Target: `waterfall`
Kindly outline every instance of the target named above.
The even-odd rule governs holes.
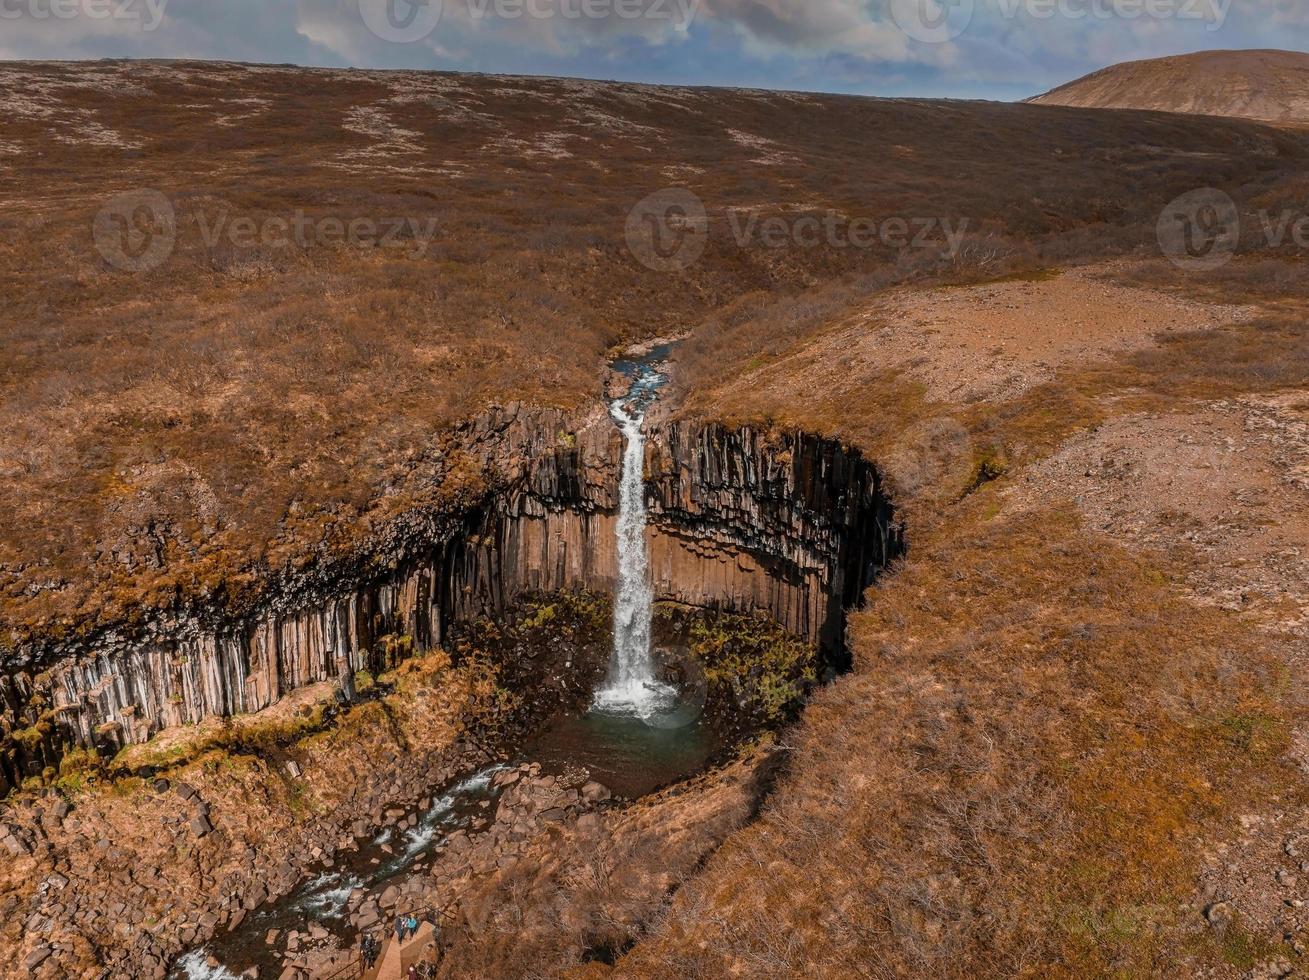
[[[604,710],[638,714],[644,717],[658,711],[677,692],[656,680],[651,645],[653,601],[646,534],[647,518],[644,496],[645,413],[666,378],[651,366],[640,365],[629,394],[612,402],[609,411],[625,437],[621,472],[617,529],[618,585],[614,609],[614,646],[610,673],[603,688],[596,694],[595,707]]]

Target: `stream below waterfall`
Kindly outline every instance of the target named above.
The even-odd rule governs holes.
[[[621,798],[635,799],[703,771],[724,748],[724,740],[702,716],[703,684],[685,691],[658,678],[651,633],[653,598],[649,579],[643,477],[645,415],[668,379],[661,369],[671,347],[664,344],[643,355],[615,362],[613,369],[631,383],[627,391],[611,403],[610,413],[625,437],[617,541],[620,576],[614,607],[611,669],[587,711],[558,713],[502,762],[441,789],[429,803],[335,859],[285,897],[251,913],[236,927],[177,960],[171,976],[185,980],[237,980],[255,967],[261,977],[279,976],[283,965],[276,936],[314,931],[354,945],[350,907],[361,891],[376,893],[412,874],[422,872],[454,833],[478,834],[495,822],[504,788],[494,777],[514,765],[536,764],[545,776],[584,772]]]
[[[495,774],[508,767],[496,764],[452,786],[431,801],[431,805],[412,814],[417,819],[414,827],[394,826],[383,829],[352,852],[341,852],[335,862],[286,896],[251,913],[241,925],[179,959],[171,976],[193,980],[238,980],[244,971],[258,967],[261,976],[277,976],[282,968],[274,945],[265,941],[270,933],[284,934],[291,930],[305,931],[313,924],[340,938],[349,939],[354,932],[349,923],[348,902],[355,890],[384,888],[388,882],[422,866],[441,840],[456,831],[473,829],[485,822],[500,793],[490,785]]]

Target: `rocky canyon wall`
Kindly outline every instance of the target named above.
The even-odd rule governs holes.
[[[525,592],[612,588],[617,573],[614,535],[621,436],[600,412],[581,418],[511,408],[491,413],[463,433],[489,475],[485,497],[457,513],[414,515],[390,527],[365,555],[270,582],[265,606],[230,623],[201,611],[168,615],[135,635],[103,634],[73,644],[19,652],[0,676],[0,793],[54,762],[70,743],[106,751],[147,739],[162,728],[263,709],[299,686],[333,680],[350,698],[357,670],[379,671],[415,651],[442,643],[453,623],[503,610]],[[653,429],[648,442],[646,483],[652,565],[657,599],[708,608],[766,612],[792,631],[820,643],[837,662],[843,653],[844,612],[900,547],[898,532],[875,467],[831,442],[801,434],[768,438],[754,430],[671,422]]]

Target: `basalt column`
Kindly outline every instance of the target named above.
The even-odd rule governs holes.
[[[564,416],[515,409],[487,427],[488,464],[496,475],[483,498],[457,514],[415,514],[380,534],[378,551],[307,572],[297,582],[270,584],[263,604],[230,621],[214,610],[170,614],[137,633],[114,631],[9,656],[0,665],[0,790],[55,763],[63,745],[138,742],[164,727],[197,722],[206,717],[260,710],[303,685],[329,680],[350,693],[355,670],[376,670],[444,640],[452,623],[504,610],[523,593],[584,589],[613,592],[618,578],[614,543],[622,436],[602,414],[570,427]],[[680,422],[648,428],[644,459],[648,553],[655,599],[697,607],[767,614],[798,635],[821,643],[838,666],[843,658],[844,612],[901,548],[898,528],[875,466],[836,443],[806,434],[767,434],[750,428]]]
[[[765,434],[753,428],[675,423],[652,435],[647,489],[653,525],[652,556],[656,595],[662,600],[739,612],[763,611],[793,632],[819,643],[836,663],[844,663],[844,613],[902,548],[901,532],[883,490],[880,474],[871,463],[837,443],[802,433]]]

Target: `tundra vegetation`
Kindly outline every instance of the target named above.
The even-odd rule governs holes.
[[[603,356],[628,340],[687,330],[674,370],[681,413],[837,437],[886,467],[911,547],[851,622],[852,673],[818,689],[757,772],[746,758],[720,776],[632,810],[597,842],[561,829],[531,862],[486,882],[474,897],[486,928],[456,935],[447,964],[470,975],[555,974],[650,976],[1236,974],[1298,952],[1308,937],[1287,906],[1212,926],[1202,874],[1241,855],[1242,817],[1301,813],[1309,799],[1295,748],[1305,717],[1294,665],[1304,636],[1190,593],[1197,550],[1178,538],[1149,549],[1087,522],[1074,492],[1058,485],[1039,507],[1015,507],[1028,473],[1076,436],[1139,415],[1180,416],[1215,400],[1301,395],[1309,385],[1305,255],[1248,242],[1230,265],[1200,276],[1155,261],[1155,221],[1166,202],[1198,187],[1221,187],[1249,210],[1303,207],[1309,136],[1243,121],[1076,109],[612,86],[560,81],[202,65],[7,66],[2,72],[41,111],[0,108],[19,157],[1,157],[0,467],[0,607],[9,643],[120,622],[142,610],[191,602],[250,603],[269,573],[347,552],[398,514],[459,507],[485,493],[488,476],[462,456],[457,423],[495,400],[577,407],[596,397]],[[1055,286],[1065,269],[1107,259],[1102,280],[1195,300],[1252,305],[1257,315],[1084,362],[1054,364],[1035,384],[982,399],[935,399],[913,363],[865,364],[830,346],[872,302],[902,287]],[[729,208],[769,213],[968,218],[960,250],[738,248],[729,231]],[[195,232],[199,215],[222,209],[257,216],[436,216],[441,233],[427,250],[208,247]],[[88,229],[107,195],[156,186],[176,200],[183,229],[174,255],[156,271],[126,276],[97,259]],[[679,273],[650,274],[623,245],[625,214],[646,192],[685,185],[707,202],[710,236],[703,259]],[[761,661],[711,631],[699,638],[709,670],[758,671],[769,691],[808,679],[794,652],[765,643]],[[541,601],[508,627],[512,643],[602,616]],[[71,137],[88,118],[122,138],[94,148]],[[233,88],[259,103],[236,125],[224,125]],[[384,699],[354,709],[382,732]],[[481,664],[476,631],[456,654]],[[483,688],[493,718],[505,681]]]
[[[0,159],[0,300],[0,507],[0,605],[8,644],[122,622],[152,609],[191,603],[246,608],[272,573],[349,551],[400,514],[459,506],[477,492],[478,473],[462,465],[453,425],[495,400],[574,406],[593,396],[604,354],[621,341],[694,329],[681,369],[696,390],[719,373],[766,360],[842,307],[900,282],[967,281],[1152,247],[1157,212],[1179,193],[1210,184],[1271,207],[1303,199],[1304,137],[1243,122],[1033,107],[655,87],[452,75],[106,62],[4,66],[6,142],[17,151]],[[968,222],[961,248],[738,247],[727,216],[741,211],[791,220],[806,216]],[[703,259],[681,272],[653,274],[634,260],[623,238],[627,212],[648,192],[684,186],[706,201],[710,235]],[[119,272],[95,250],[94,216],[116,194],[147,188],[166,194],[177,214],[176,248],[155,270]],[[205,234],[219,220],[288,221],[301,213],[313,221],[397,218],[438,225],[426,248],[387,248],[310,238],[287,247]]]

